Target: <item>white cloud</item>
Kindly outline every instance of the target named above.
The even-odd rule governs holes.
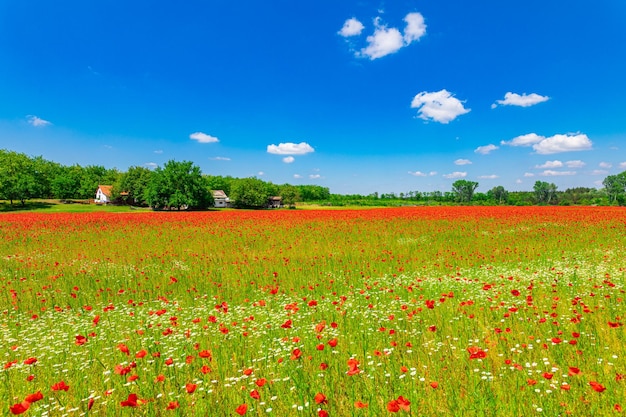
[[[559,134],[546,138],[540,142],[533,145],[533,149],[539,154],[551,154],[565,152],[590,150],[592,147],[592,141],[584,134]]]
[[[429,176],[433,176],[437,175],[437,171],[430,171],[429,174]]]
[[[309,177],[311,179],[317,179],[321,178],[321,175],[319,174],[310,174]]]
[[[488,144],[490,145],[481,146],[477,147],[474,151],[474,152],[479,154],[486,155],[495,150],[499,149],[499,147],[493,144]]]
[[[544,155],[565,152],[576,151],[591,150],[592,146],[591,140],[584,134],[559,134],[548,137],[541,136],[533,133],[519,136],[509,141],[501,141],[501,145],[516,146],[532,146],[536,153]]]
[[[355,18],[350,18],[345,21],[342,29],[338,32],[341,36],[346,37],[356,36],[360,35],[363,29],[364,29],[364,25],[360,21]]]
[[[549,100],[549,96],[542,96],[536,93],[532,93],[528,95],[524,93],[525,94],[520,95],[516,93],[508,92],[505,95],[504,100],[498,100],[490,107],[495,108],[499,105],[508,105],[524,107],[528,107]]]
[[[573,161],[569,161],[565,162],[565,165],[569,168],[583,168],[587,164],[580,160],[571,160]]]
[[[613,165],[611,163],[607,162],[600,162],[599,165],[600,168],[607,169],[611,168]]]
[[[591,173],[591,175],[608,175],[610,171],[601,169],[599,170],[593,170]]]
[[[295,160],[296,159],[292,156],[287,156],[282,159],[283,162],[289,164],[294,162]]]
[[[446,124],[453,120],[458,116],[468,113],[471,110],[464,108],[463,103],[446,90],[444,89],[437,92],[421,92],[414,97],[411,104],[411,108],[418,108],[419,117],[425,120],[433,120],[441,123]]]
[[[200,143],[214,143],[219,142],[219,138],[206,134],[202,132],[196,132],[191,134],[190,134],[189,138],[193,140],[195,140]]]
[[[148,162],[143,165],[150,169],[156,169],[158,166],[158,164],[154,162]]]
[[[563,167],[564,163],[558,160],[553,160],[555,161],[546,161],[544,164],[540,165],[536,165],[535,168],[540,169],[548,169],[559,168]]]
[[[380,23],[380,17],[374,18],[375,32],[366,38],[367,46],[359,51],[356,56],[366,57],[372,60],[377,59],[396,52],[402,48],[421,38],[426,32],[426,27],[423,16],[419,13],[410,13],[405,16],[404,20],[406,24],[403,35],[396,27],[388,27]]]
[[[293,178],[298,179],[304,178],[299,174],[295,174],[294,173]]]
[[[520,179],[516,179],[515,183],[517,184],[521,184],[524,182]]]
[[[425,177],[429,175],[420,171],[414,171],[416,172],[410,171],[408,171],[409,174],[418,177]]]
[[[545,176],[567,176],[576,175],[576,171],[558,171],[550,170],[546,170],[541,173],[538,175]]]
[[[283,155],[303,155],[309,153],[314,152],[314,148],[312,148],[307,142],[302,142],[298,144],[292,143],[280,143],[277,145],[272,144],[267,146],[267,152],[272,154]]]
[[[457,172],[459,171],[448,174],[444,174],[443,177],[449,179],[454,179],[463,178],[467,176],[467,172]]]
[[[501,141],[501,145],[515,146],[513,147],[524,146],[530,146],[534,144],[539,143],[546,138],[538,135],[534,133],[530,133],[524,135],[518,136],[513,139],[509,141]]]
[[[416,13],[410,13],[405,16],[404,20],[407,24],[404,30],[404,40],[407,45],[413,42],[420,39],[426,32],[426,26],[424,21],[424,17],[419,13],[415,12]]]
[[[262,176],[266,174],[262,171],[260,171],[256,174],[259,176]]]
[[[454,161],[455,166],[456,165],[468,165],[473,163],[468,159],[458,159]]]
[[[231,161],[231,158],[218,156],[219,157],[215,157],[209,158],[210,160],[223,161]]]
[[[38,127],[43,127],[48,126],[53,124],[51,122],[38,117],[33,115],[28,115],[27,118],[27,122],[33,126]]]
[[[622,162],[619,165],[620,169],[626,169],[626,161]]]
[[[163,150],[155,150],[154,153],[157,154],[163,154]]]
[[[495,179],[499,178],[499,176],[495,174],[490,174],[492,175],[484,175],[477,177],[480,179]]]
[[[524,172],[524,177],[534,177],[535,175],[534,173],[530,173],[526,172],[525,174]]]

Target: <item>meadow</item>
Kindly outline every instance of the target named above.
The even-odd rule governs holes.
[[[285,210],[269,211],[90,213],[0,213],[0,415],[75,416],[95,415],[204,416],[436,416],[620,415],[626,406],[625,281],[626,210],[614,207],[424,207],[362,210]]]

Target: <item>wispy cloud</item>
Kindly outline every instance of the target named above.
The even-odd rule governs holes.
[[[609,171],[604,169],[600,169],[596,170],[593,170],[591,173],[591,175],[608,175],[609,173]]]
[[[158,166],[158,164],[154,162],[148,162],[143,165],[150,169],[156,169]]]
[[[267,146],[267,152],[271,154],[282,155],[302,155],[314,152],[314,148],[306,142],[297,143],[280,143],[277,145],[272,144]]]
[[[490,153],[495,150],[499,149],[499,147],[493,144],[488,144],[490,145],[481,146],[477,147],[474,151],[474,152],[479,154],[486,155]]]
[[[518,147],[525,147],[532,146],[533,150],[538,154],[550,154],[575,151],[583,151],[592,149],[592,141],[584,134],[579,133],[575,134],[559,134],[548,137],[541,136],[534,133],[524,135],[519,136],[509,141],[501,141],[502,145]]]
[[[154,154],[163,154],[163,150],[156,150],[152,152],[156,153]]]
[[[25,118],[27,118],[27,122],[31,125],[37,127],[45,127],[53,124],[51,122],[38,117],[34,115],[29,115]]]
[[[440,123],[446,124],[458,117],[471,111],[463,106],[463,102],[454,97],[451,93],[444,89],[437,92],[421,92],[414,97],[410,107],[418,109],[418,117],[425,120],[433,120]]]
[[[295,179],[299,179],[303,178],[302,175],[298,174],[294,174],[293,177]]]
[[[455,166],[456,165],[460,165],[459,166],[472,164],[472,162],[468,159],[458,159],[454,161]]]
[[[420,177],[425,177],[429,175],[420,171],[408,171],[408,175],[409,174],[413,176]]]
[[[195,140],[200,143],[214,143],[219,142],[218,138],[207,134],[202,132],[196,132],[191,134],[190,134],[189,138],[193,140]]]
[[[319,174],[310,174],[309,177],[311,179],[320,179],[321,177],[321,175]]]
[[[509,92],[508,91],[505,95],[503,100],[498,100],[490,107],[495,108],[499,105],[512,106],[529,107],[540,103],[549,100],[549,96],[542,96],[538,94],[534,93],[528,94],[525,93],[520,95],[520,94]]]
[[[622,162],[620,162],[619,165],[620,169],[626,169],[626,161]]]
[[[209,158],[210,160],[221,161],[231,161],[231,158],[227,157],[216,156],[218,157],[213,157]]]
[[[287,164],[293,163],[295,160],[296,159],[292,156],[287,156],[282,159],[283,162]]]
[[[599,167],[605,169],[609,169],[613,166],[612,163],[603,161],[599,163]]]
[[[541,173],[538,175],[545,176],[569,176],[576,175],[576,171],[558,171],[550,170],[546,170]]]
[[[525,174],[524,172],[524,177],[533,177],[536,175],[533,173],[526,172]]]
[[[467,172],[460,172],[456,171],[458,172],[453,172],[449,174],[444,174],[443,177],[447,179],[456,179],[463,178],[467,176]]]
[[[586,164],[586,163],[580,160],[573,160],[565,162],[565,165],[569,168],[582,168],[587,165]]]
[[[540,165],[536,165],[535,168],[540,169],[549,169],[560,168],[564,166],[563,162],[562,162],[558,160],[553,160],[555,161],[547,161],[543,164]]]
[[[477,177],[480,179],[485,179],[490,180],[499,178],[499,176],[495,174],[490,174],[492,175],[484,175]]]
[[[345,37],[349,37],[356,36],[360,35],[365,26],[356,18],[350,18],[345,21],[342,29],[338,32],[341,36]]]
[[[263,176],[266,174],[262,171],[260,171],[256,174],[259,176]]]

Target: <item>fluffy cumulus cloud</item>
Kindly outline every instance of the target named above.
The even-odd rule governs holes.
[[[499,147],[493,144],[488,144],[490,145],[481,146],[477,147],[474,151],[474,152],[479,154],[486,155],[490,153],[495,150],[499,149]]]
[[[420,171],[408,171],[409,174],[418,177],[425,177],[429,175]]]
[[[555,161],[547,161],[543,164],[535,166],[535,168],[540,169],[550,169],[559,168],[563,167],[564,163],[558,160],[553,160]]]
[[[321,177],[321,175],[319,174],[310,174],[309,177],[311,179],[320,179]]]
[[[523,107],[527,107],[532,106],[545,101],[549,100],[549,96],[542,96],[538,94],[534,93],[528,94],[520,94],[509,92],[505,94],[504,100],[498,100],[490,107],[495,108],[499,105],[518,106]]]
[[[484,175],[477,177],[480,179],[485,179],[490,180],[499,178],[499,176],[495,174],[490,174],[492,175]]]
[[[620,162],[619,165],[620,169],[626,169],[626,161],[622,162]]]
[[[52,124],[51,122],[38,117],[34,115],[28,115],[27,118],[27,122],[31,125],[37,127],[44,127],[48,126]]]
[[[456,171],[449,174],[444,174],[443,177],[449,179],[458,179],[463,178],[467,176],[467,172],[460,172]]]
[[[287,164],[293,163],[295,160],[296,159],[292,156],[287,156],[282,159],[283,162]]]
[[[604,169],[600,169],[596,170],[593,170],[591,173],[591,175],[608,175],[609,173],[609,171]]]
[[[533,145],[533,149],[539,154],[551,154],[564,152],[579,151],[591,150],[592,146],[591,140],[584,134],[559,134],[547,138]]]
[[[426,25],[423,16],[419,13],[415,12],[407,14],[404,18],[405,26],[402,32],[397,27],[389,27],[381,22],[381,18],[377,16],[374,20],[374,32],[366,38],[366,46],[356,52],[356,56],[367,58],[374,60],[392,54],[418,40],[426,34]],[[364,25],[360,21],[355,18],[350,18],[345,21],[343,27],[339,30],[338,34],[344,37],[352,37],[360,35],[364,29]]]
[[[535,175],[534,173],[530,173],[526,172],[525,174],[524,172],[524,177],[534,177]]]
[[[604,169],[608,169],[612,167],[612,163],[608,162],[600,162],[599,165],[599,167]]]
[[[545,176],[569,176],[576,175],[576,171],[560,171],[548,170],[544,170],[543,172],[538,175]]]
[[[154,162],[148,162],[144,164],[144,166],[150,169],[156,169],[158,166],[158,164]]]
[[[550,154],[566,152],[592,150],[592,141],[584,134],[579,133],[575,134],[559,134],[547,137],[532,133],[528,134],[519,136],[509,141],[501,141],[502,145],[518,147],[522,146],[527,147],[531,146],[536,153],[545,155]]]
[[[360,35],[365,26],[356,18],[350,18],[345,21],[342,29],[338,32],[341,36],[346,37],[356,36]]]
[[[419,117],[425,120],[432,120],[441,123],[446,124],[453,120],[459,116],[468,113],[471,109],[466,109],[461,101],[456,98],[446,90],[444,89],[437,92],[421,92],[414,97],[411,104],[411,108],[418,109],[418,113]]]
[[[280,143],[277,145],[272,144],[267,146],[267,152],[271,154],[282,155],[302,155],[314,152],[314,148],[307,143],[303,142],[297,144],[288,142],[289,143]]]
[[[298,174],[294,174],[293,177],[295,179],[299,179],[303,178],[302,175]]]
[[[191,134],[190,134],[189,138],[193,140],[195,140],[199,143],[214,143],[219,142],[218,138],[207,134],[202,132],[196,132]]]
[[[454,161],[455,166],[456,165],[468,165],[473,163],[468,159],[458,159]]]

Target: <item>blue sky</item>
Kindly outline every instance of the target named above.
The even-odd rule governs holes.
[[[448,190],[457,178],[478,181],[482,193],[499,184],[510,190],[531,190],[535,180],[554,182],[561,190],[576,186],[599,187],[606,176],[626,170],[626,4],[621,0],[580,1],[576,0],[392,1],[284,1],[188,0],[178,3],[154,1],[0,1],[0,147],[67,164],[98,165],[125,170],[130,166],[156,166],[172,159],[193,161],[208,175],[255,176],[274,183],[313,184],[329,187],[332,193],[358,193]]]

